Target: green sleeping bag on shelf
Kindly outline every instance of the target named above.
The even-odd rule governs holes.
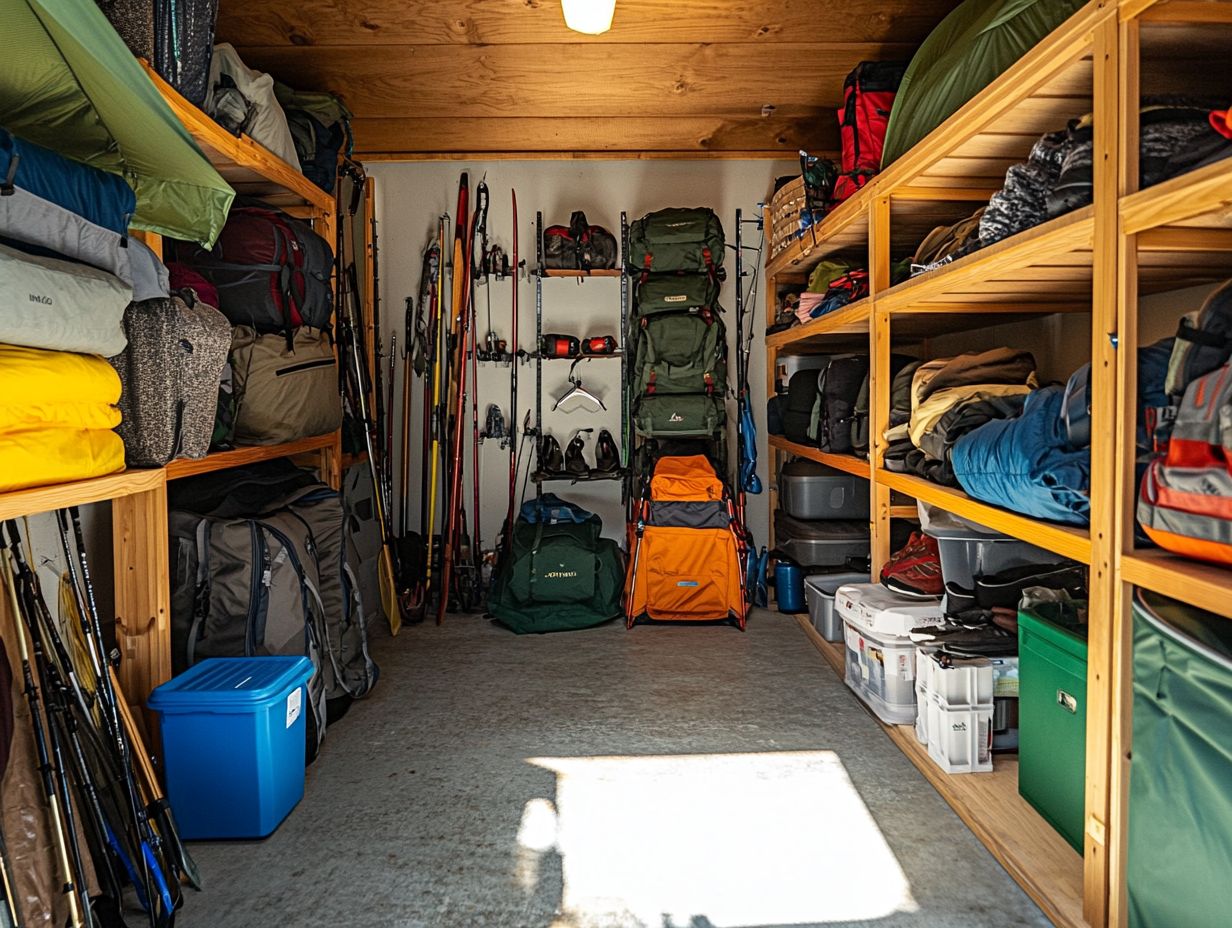
[[[916,52],[901,82],[887,127],[882,160],[882,170],[898,159],[1022,57],[1029,50],[1084,5],[1083,0],[967,0],[942,21]]]

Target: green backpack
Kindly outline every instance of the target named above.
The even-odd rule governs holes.
[[[727,384],[726,332],[722,320],[711,312],[662,313],[644,317],[636,330],[636,345],[633,368],[633,383],[638,394],[674,394],[699,393],[724,395]]]
[[[650,273],[671,272],[717,275],[724,258],[725,241],[722,225],[712,209],[705,208],[669,208],[650,213],[630,225],[627,263],[632,270]]]
[[[643,395],[637,401],[632,421],[638,436],[649,438],[710,438],[726,426],[726,408],[723,395],[689,394],[668,394],[664,395]]]
[[[646,277],[637,287],[634,315],[639,318],[665,312],[673,312],[716,307],[719,296],[719,282],[713,276],[706,274],[653,274]]]
[[[620,615],[624,573],[623,556],[615,540],[601,538],[602,524],[599,517],[546,493],[542,499],[527,502],[514,525],[510,547],[496,572],[488,605],[492,615],[516,633],[539,633],[583,628],[596,625]]]

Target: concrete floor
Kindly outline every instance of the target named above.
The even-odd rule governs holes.
[[[310,771],[305,799],[271,838],[259,842],[194,844],[207,887],[181,911],[180,928],[266,928],[271,925],[346,928],[737,928],[807,925],[954,928],[1045,926],[1049,923],[880,729],[787,617],[759,611],[744,634],[727,627],[606,627],[557,635],[518,637],[475,616],[452,616],[444,627],[420,626],[373,642],[383,675],[378,690],[329,732],[323,754]]]

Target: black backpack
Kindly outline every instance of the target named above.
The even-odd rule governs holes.
[[[848,454],[852,452],[852,425],[854,421],[856,402],[862,384],[868,376],[869,362],[867,355],[836,355],[817,375],[817,391],[810,417],[810,435],[821,450],[829,453]]]
[[[814,444],[808,433],[818,390],[818,374],[816,369],[805,369],[793,373],[789,381],[787,393],[780,406],[783,431],[788,440],[798,443],[809,445]]]

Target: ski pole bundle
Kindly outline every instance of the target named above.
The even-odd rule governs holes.
[[[180,839],[169,806],[162,800],[151,768],[139,777],[134,767],[134,757],[149,764],[138,734],[130,723],[106,653],[77,509],[56,512],[67,569],[61,599],[71,626],[63,631],[49,610],[14,520],[0,528],[0,573],[14,617],[24,685],[55,855],[55,868],[72,926],[125,926],[126,889],[129,885],[151,928],[170,928],[183,901],[179,883],[201,888],[196,866]],[[89,895],[90,876],[97,878],[99,895]]]

